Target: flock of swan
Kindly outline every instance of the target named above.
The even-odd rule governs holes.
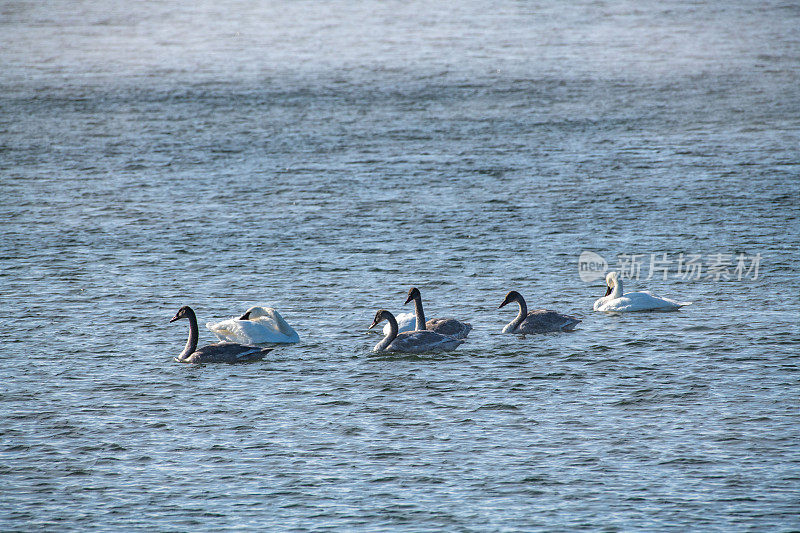
[[[185,318],[190,322],[190,334],[184,349],[175,360],[186,363],[210,363],[215,362],[234,363],[260,360],[273,349],[258,345],[295,343],[299,341],[299,335],[274,308],[251,307],[240,317],[207,324],[207,328],[215,334],[221,342],[204,346],[198,349],[199,330],[196,315],[190,306],[183,306],[169,322]],[[452,351],[464,342],[472,328],[471,324],[451,318],[435,318],[426,321],[420,291],[412,286],[404,303],[414,302],[414,313],[404,313],[396,317],[385,309],[378,310],[369,329],[374,329],[380,322],[388,321],[383,330],[385,336],[374,348],[374,352],[414,353]],[[664,311],[676,310],[691,303],[656,296],[646,291],[623,293],[622,282],[617,272],[610,272],[606,277],[607,290],[605,295],[594,302],[593,310],[607,312]],[[517,316],[503,328],[502,333],[525,334],[573,331],[581,320],[572,316],[545,309],[529,311],[522,295],[515,291],[510,291],[498,308],[514,302],[520,307]]]

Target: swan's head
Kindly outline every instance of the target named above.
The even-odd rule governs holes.
[[[406,301],[404,303],[406,304],[413,300],[421,297],[420,291],[415,287],[413,287],[409,290]]]
[[[606,276],[606,280],[607,290],[604,296],[607,296],[611,294],[614,288],[618,285],[619,281],[619,276],[617,272],[611,271]]]
[[[175,315],[170,321],[170,323],[176,321],[180,319],[187,318],[195,313],[193,311],[189,306],[182,306]]]
[[[274,313],[274,309],[270,308],[266,308],[258,306],[255,306],[248,309],[238,320],[253,320],[264,316],[268,317],[272,317]]]
[[[516,291],[511,290],[513,291],[508,292],[504,300],[500,305],[498,309],[503,307],[508,304],[515,301],[519,301],[521,297],[521,295]]]
[[[387,320],[391,317],[394,318],[392,314],[386,310],[382,309],[378,310],[372,323],[368,329],[372,329],[379,324],[382,320]]]

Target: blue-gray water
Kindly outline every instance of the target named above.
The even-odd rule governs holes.
[[[498,2],[425,3],[419,2],[167,2],[111,2],[0,2],[0,530],[405,530],[409,531],[652,530],[786,531],[800,529],[800,221],[800,9],[795,2]],[[625,284],[695,303],[679,312],[609,316],[591,311],[604,283],[580,280],[577,257],[586,249],[615,263],[618,254],[666,255],[761,255],[759,274],[722,281],[657,276]],[[230,317],[257,303],[273,304],[301,334],[301,344],[277,348],[261,364],[192,366],[172,362],[185,343],[187,323],[167,323],[181,304],[195,307],[201,322]],[[428,317],[453,316],[473,322],[469,342],[451,354],[425,357],[371,357],[378,336],[365,331],[379,307],[398,312],[410,285],[421,287]],[[551,307],[584,319],[576,333],[518,337],[498,333],[516,311],[496,308],[510,288],[525,294],[531,307]]]

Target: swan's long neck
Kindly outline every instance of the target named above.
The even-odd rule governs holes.
[[[387,319],[390,326],[390,331],[382,341],[375,346],[375,351],[381,351],[387,348],[398,335],[398,325],[396,319],[391,315],[387,315]]]
[[[519,309],[518,314],[512,322],[505,328],[509,331],[515,330],[524,319],[527,315],[527,307],[526,303],[524,299],[520,294],[514,299],[518,303]]]
[[[292,333],[291,328],[289,325],[277,311],[273,309],[269,309],[267,314],[263,315],[273,320],[276,324],[279,332],[285,335],[289,335]]]
[[[421,295],[419,295],[414,298],[414,304],[416,320],[416,330],[426,330],[426,324],[421,297]]]
[[[279,328],[280,332],[284,335],[290,340],[295,342],[299,341],[299,337],[297,333],[283,318],[276,310],[275,312],[275,318]]]
[[[618,277],[613,281],[615,281],[613,290],[609,296],[613,299],[622,297],[623,293],[623,289],[622,280]]]
[[[196,315],[190,308],[187,312],[187,317],[190,322],[190,334],[184,349],[178,357],[178,359],[183,359],[187,357],[195,351],[198,343],[199,333],[198,325]]]

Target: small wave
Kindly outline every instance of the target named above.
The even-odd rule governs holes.
[[[703,325],[692,325],[694,326],[689,326],[683,327],[684,331],[693,332],[698,331],[696,332],[715,331],[719,328]]]
[[[493,404],[488,404],[481,406],[474,410],[475,412],[480,411],[486,410],[499,411],[515,411],[520,409],[516,406],[502,403],[491,403]]]

